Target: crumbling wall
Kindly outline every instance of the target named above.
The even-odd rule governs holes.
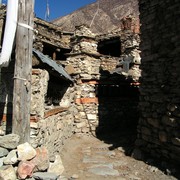
[[[74,90],[70,87],[63,96],[57,107],[52,104],[45,104],[45,98],[47,94],[48,89],[49,73],[45,70],[37,69],[33,69],[32,74],[32,90],[31,103],[31,124],[30,122],[31,130],[30,138],[31,140],[31,145],[34,147],[44,146],[48,149],[50,154],[60,151],[64,142],[64,140],[71,136],[74,131],[74,118],[73,114],[70,109],[71,101],[73,101],[73,98],[71,94]]]
[[[35,39],[34,43],[34,47],[38,50],[43,51],[43,43],[47,43],[51,45],[53,45],[60,48],[69,48],[70,44],[70,39],[73,34],[74,33],[69,32],[65,32],[61,31],[60,27],[51,23],[49,23],[43,20],[38,18],[34,18]]]
[[[76,89],[75,101],[77,110],[77,112],[75,116],[75,122],[76,128],[75,132],[78,133],[90,133],[95,134],[95,131],[98,126],[99,121],[98,114],[98,100],[96,96],[96,90],[95,85],[96,81],[93,81],[89,80],[85,82],[77,82]]]
[[[114,31],[108,34],[104,34],[98,35],[96,37],[97,41],[100,41],[102,47],[102,42],[106,42],[107,39],[110,43],[112,41],[111,45],[113,51],[113,48],[119,48],[116,46],[116,42],[113,43],[114,39],[120,39],[120,48],[119,46],[120,55],[119,57],[115,57],[106,55],[102,55],[100,56],[101,62],[101,68],[104,72],[106,70],[112,73],[115,73],[122,74],[124,77],[132,79],[132,81],[139,82],[139,78],[141,77],[141,72],[140,68],[141,60],[139,47],[140,39],[139,34],[135,33],[131,29],[127,30]]]
[[[31,125],[30,139],[33,147],[37,147],[43,145],[47,147],[51,155],[52,154],[60,150],[65,139],[69,137],[74,131],[74,115],[73,106],[71,106],[72,101],[74,101],[73,88],[68,88],[66,92],[58,92],[61,96],[61,102],[59,98],[59,102],[58,107],[56,107],[52,104],[49,105],[45,104],[46,99],[49,80],[49,73],[45,70],[37,69],[33,69],[32,74],[32,93],[31,98],[30,127]],[[14,61],[11,62],[8,68],[1,68],[0,71],[0,136],[11,133],[12,129],[12,111],[13,91]],[[34,47],[42,52],[44,43],[52,45],[56,52],[60,50],[57,48],[70,49],[69,44],[72,33],[68,32],[62,32],[58,26],[52,24],[39,19],[35,17],[35,32]],[[5,16],[6,16],[6,11],[4,6],[1,6],[0,25],[0,41],[2,36]],[[56,142],[54,141],[54,137],[58,141]],[[62,85],[57,83],[60,88]],[[39,65],[37,61],[35,65]],[[13,56],[14,58],[14,51]]]
[[[102,35],[96,36],[92,33],[89,30],[85,25],[76,28],[74,36],[71,38],[72,50],[68,55],[67,61],[64,62],[65,68],[69,74],[71,74],[75,82],[74,86],[75,94],[74,100],[75,104],[74,108],[76,133],[90,133],[94,134],[97,132],[97,128],[101,129],[106,123],[105,127],[114,125],[120,127],[122,124],[130,124],[129,120],[134,118],[134,124],[137,124],[137,116],[138,88],[134,91],[128,90],[131,89],[130,82],[138,82],[141,75],[139,67],[140,65],[140,59],[138,47],[139,47],[139,36],[131,31],[112,32],[106,35]],[[119,51],[124,53],[119,57],[114,57],[107,55],[103,55],[98,52],[98,41],[105,39],[114,41],[114,36],[122,43],[122,47],[119,46]],[[133,117],[125,118],[125,109],[129,106],[131,106]],[[102,85],[105,91],[110,93],[102,96],[101,87]],[[125,99],[123,98],[127,90],[130,96]],[[135,92],[135,100],[131,97]],[[131,81],[126,82],[130,75]],[[129,87],[124,92],[125,86]],[[118,91],[115,95],[114,90]],[[126,69],[126,63],[128,66]],[[121,120],[123,116],[124,120]],[[126,120],[126,123],[122,122]]]
[[[32,91],[31,100],[30,125],[31,129],[30,134],[30,141],[31,145],[35,148],[41,146],[45,146],[49,151],[50,155],[60,151],[65,140],[73,134],[74,130],[74,112],[73,105],[71,106],[72,100],[74,103],[74,88],[70,86],[62,97],[61,101],[59,100],[59,106],[53,106],[53,104],[45,104],[45,98],[47,94],[48,85],[49,79],[49,74],[46,70],[38,69],[32,69]],[[8,68],[3,69],[3,79],[2,79],[4,86],[1,85],[1,105],[4,104],[4,106],[1,106],[1,111],[0,136],[4,135],[11,132],[7,130],[12,128],[9,122],[10,118],[12,122],[12,88],[10,91],[9,89],[13,84],[12,79],[13,81],[13,74],[10,70],[12,67],[12,65],[10,69]],[[7,108],[11,108],[11,114],[7,114]],[[9,96],[9,106],[7,106],[7,96]],[[12,75],[7,76],[8,71]],[[4,76],[4,75],[6,75],[6,80]],[[7,94],[9,91],[10,95]],[[61,86],[61,84],[58,85]]]
[[[179,89],[180,79],[179,42],[180,37],[179,28],[180,30],[179,13],[180,1],[169,1],[159,0],[160,1],[153,0],[149,1],[141,0],[139,2],[140,7],[141,31],[141,36],[142,66],[141,64],[142,72],[142,79],[140,89],[140,102],[139,104],[141,112],[138,129],[138,139],[136,144],[142,151],[147,152],[156,157],[161,158],[165,158],[169,160],[174,160],[174,162],[180,162],[180,134],[179,130],[180,126],[180,87]]]
[[[48,150],[50,155],[52,155],[58,152],[60,152],[66,139],[70,137],[73,134],[74,130],[74,117],[68,109],[61,109],[63,110],[56,114],[53,114],[40,120],[36,122],[31,122],[31,140],[30,142],[33,147],[45,146]]]
[[[32,73],[32,78],[31,82],[32,88],[31,87],[32,92],[31,97],[31,113],[30,111],[31,116],[36,116],[36,118],[38,118],[42,119],[44,117],[45,103],[45,97],[47,93],[48,84],[49,78],[49,73],[47,71],[38,69],[36,70],[34,69]]]
[[[96,97],[96,91],[95,84],[100,77],[100,62],[99,55],[97,52],[97,41],[95,40],[95,36],[85,25],[76,27],[74,37],[72,37],[72,45],[73,45],[71,53],[68,54],[69,56],[66,61],[65,68],[69,74],[71,74],[75,82],[74,85],[75,96],[74,97],[74,107],[73,111],[75,119],[75,128],[76,126],[75,132],[78,133],[91,133],[89,132],[95,133],[95,130],[98,124],[98,101]]]
[[[75,132],[79,133],[83,132],[84,133],[90,132],[92,129],[94,133],[95,131],[95,127],[97,126],[98,120],[97,113],[98,115],[98,101],[97,103],[95,84],[90,82],[92,81],[90,80],[98,80],[100,76],[99,75],[100,60],[95,57],[90,57],[87,55],[82,53],[82,54],[74,56],[74,55],[69,57],[67,61],[69,63],[70,63],[74,70],[74,74],[73,76],[75,80],[74,88],[75,94],[74,98],[75,106],[76,109],[74,109],[76,129]]]

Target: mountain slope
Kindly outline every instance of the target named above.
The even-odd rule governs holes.
[[[92,23],[91,30],[95,33],[106,33],[113,30],[121,28],[120,27],[120,20],[124,17],[126,17],[130,15],[138,19],[139,10],[138,9],[138,0],[98,0],[97,2],[93,3],[82,8],[77,10],[70,14],[59,18],[53,21],[53,23],[58,25],[63,29],[61,30],[69,31],[73,31],[75,27],[82,24],[86,24],[90,26],[91,22]],[[97,14],[96,14],[98,7],[98,2],[99,4],[99,9]],[[92,21],[93,17],[94,19],[93,24]]]

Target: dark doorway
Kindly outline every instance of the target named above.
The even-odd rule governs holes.
[[[99,117],[99,125],[96,131],[97,137],[107,143],[112,145],[111,148],[114,149],[119,147],[123,147],[127,155],[131,154],[133,149],[136,138],[137,132],[137,127],[139,116],[138,110],[139,94],[139,88],[133,85],[131,81],[126,79],[121,75],[109,75],[109,77],[100,81],[96,88],[97,88],[97,94],[99,101],[99,109],[98,113]]]
[[[102,40],[98,42],[98,51],[100,54],[113,56],[116,57],[120,57],[121,53],[121,46],[120,37],[114,37],[116,38],[106,39]]]

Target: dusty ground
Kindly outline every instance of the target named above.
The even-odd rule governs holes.
[[[65,168],[63,175],[65,179],[94,180],[105,180],[103,179],[112,180],[171,180],[175,180],[178,178],[165,174],[160,170],[154,166],[146,164],[145,162],[136,160],[130,157],[131,156],[126,156],[125,148],[120,146],[121,145],[115,146],[112,144],[105,143],[102,139],[100,140],[96,138],[91,135],[74,135],[71,139],[67,140],[61,153],[61,157]],[[126,139],[127,143],[129,141]]]

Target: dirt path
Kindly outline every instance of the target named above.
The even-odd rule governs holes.
[[[68,179],[91,180],[105,180],[103,179],[114,180],[174,180],[177,178],[170,176],[166,175],[161,171],[157,168],[149,165],[141,161],[138,161],[130,157],[125,155],[124,149],[121,147],[116,148],[113,150],[109,150],[112,144],[107,144],[94,137],[89,135],[85,135],[81,136],[74,135],[71,139],[67,140],[61,153],[61,156],[65,170],[63,174],[64,179]]]

